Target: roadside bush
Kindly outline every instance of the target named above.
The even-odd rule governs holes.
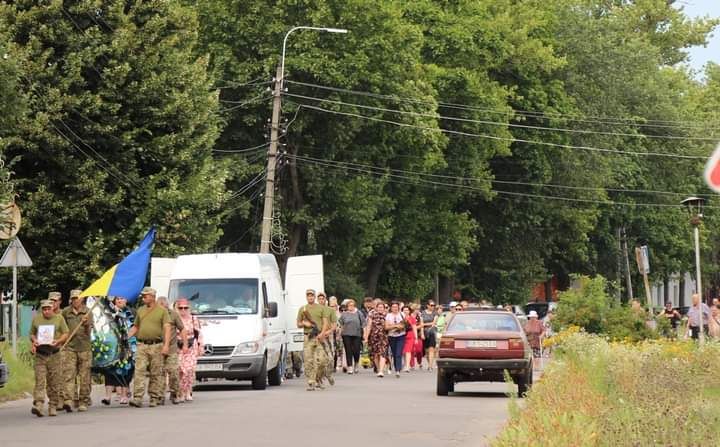
[[[514,409],[508,425],[492,443],[493,447],[518,446],[653,446],[691,446],[720,445],[720,375],[720,343],[711,342],[702,347],[691,341],[650,340],[637,343],[609,341],[602,337],[573,330],[559,335],[562,340],[556,347],[553,361],[531,391],[522,410]]]
[[[580,287],[560,293],[558,305],[553,324],[556,331],[572,326],[579,326],[589,333],[606,335],[613,340],[637,341],[652,338],[658,338],[661,332],[649,328],[646,323],[646,314],[638,313],[627,306],[623,306],[607,294],[607,281],[601,276],[591,278],[583,276],[579,278]]]
[[[31,393],[34,385],[34,377],[33,362],[28,340],[21,340],[18,345],[18,356],[16,357],[12,354],[12,350],[9,343],[0,343],[0,349],[4,362],[8,365],[9,373],[8,381],[4,387],[0,388],[0,402],[25,397],[25,393]]]

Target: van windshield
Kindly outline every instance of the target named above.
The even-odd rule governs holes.
[[[192,312],[199,314],[256,314],[258,310],[258,279],[192,279],[190,280],[171,280],[169,290],[169,299],[173,302],[181,298],[185,298],[189,300]]]

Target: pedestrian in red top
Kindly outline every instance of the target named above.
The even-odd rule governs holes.
[[[544,326],[538,318],[537,312],[533,310],[528,314],[529,320],[525,327],[525,331],[528,337],[528,340],[533,351],[534,364],[536,359],[539,358],[541,354],[541,338],[545,330]]]

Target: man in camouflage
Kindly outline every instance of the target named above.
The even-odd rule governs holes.
[[[43,409],[46,393],[48,397],[48,416],[56,416],[59,403],[57,399],[61,396],[56,392],[61,386],[62,379],[60,346],[67,340],[69,330],[62,316],[53,312],[53,301],[44,299],[41,303],[41,313],[33,318],[30,331],[31,345],[31,351],[35,356],[34,368],[35,378],[35,384],[33,392],[33,404],[31,413],[39,417],[44,416]],[[43,336],[38,337],[38,333],[47,334],[52,331],[52,341],[46,343]]]
[[[65,376],[65,384],[63,408],[67,409],[72,403],[81,412],[85,412],[90,404],[91,380],[91,363],[92,359],[91,350],[91,317],[89,309],[85,306],[84,301],[80,296],[81,290],[71,290],[70,295],[70,305],[61,311],[72,336],[66,344],[62,353]]]
[[[329,325],[325,309],[315,302],[315,291],[309,288],[306,292],[307,304],[299,309],[297,317],[297,326],[304,329],[304,342],[303,349],[304,365],[307,382],[307,390],[312,391],[316,389],[322,389],[322,384],[320,383],[327,360],[327,354],[322,343],[327,336],[327,329]]]
[[[317,296],[318,304],[322,306],[328,321],[327,333],[327,337],[323,337],[320,342],[326,355],[324,363],[318,365],[319,378],[317,382],[321,383],[326,378],[331,385],[335,385],[334,376],[334,371],[335,339],[334,335],[337,324],[337,316],[333,309],[328,305],[328,301],[324,292],[320,292]]]
[[[170,318],[167,310],[157,304],[156,299],[156,290],[146,286],[141,292],[144,305],[139,309],[133,326],[129,332],[129,337],[136,336],[137,340],[136,362],[134,380],[133,399],[129,402],[130,406],[140,408],[145,394],[147,380],[147,388],[149,396],[149,406],[154,407],[161,403],[164,396],[165,385],[163,372],[164,358],[170,353],[171,327]]]
[[[57,410],[59,411],[64,410],[68,412],[72,412],[72,407],[69,405],[64,405],[65,400],[65,388],[63,384],[63,378],[57,382],[60,385],[56,387],[54,383],[48,383],[48,394],[52,393],[58,395],[54,400],[57,404]],[[56,291],[48,292],[48,300],[50,300],[53,306],[52,309],[53,314],[58,315],[62,315],[61,310],[62,296],[60,292]],[[62,368],[62,352],[59,356],[60,367]]]
[[[164,358],[163,377],[167,377],[167,381],[170,394],[170,399],[173,404],[180,404],[178,397],[179,393],[179,360],[178,351],[181,344],[182,352],[187,354],[187,334],[182,321],[178,313],[169,307],[167,298],[162,296],[157,299],[157,303],[168,311],[171,325],[171,332],[170,349],[169,354]],[[164,404],[164,392],[162,404]]]

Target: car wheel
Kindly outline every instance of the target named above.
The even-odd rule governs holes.
[[[437,374],[437,384],[436,391],[438,396],[447,396],[451,392],[453,392],[454,388],[454,384],[450,378],[446,376],[444,369],[438,369]]]
[[[267,359],[265,359],[262,364],[261,370],[260,370],[259,374],[252,379],[252,389],[257,390],[262,390],[266,389],[268,376],[267,371]]]
[[[282,384],[283,377],[285,370],[285,355],[283,351],[281,351],[277,366],[268,372],[268,381],[270,386],[278,386]]]
[[[519,378],[517,382],[518,386],[518,395],[524,398],[527,393],[532,385],[533,381],[533,373],[531,367],[528,374]]]

